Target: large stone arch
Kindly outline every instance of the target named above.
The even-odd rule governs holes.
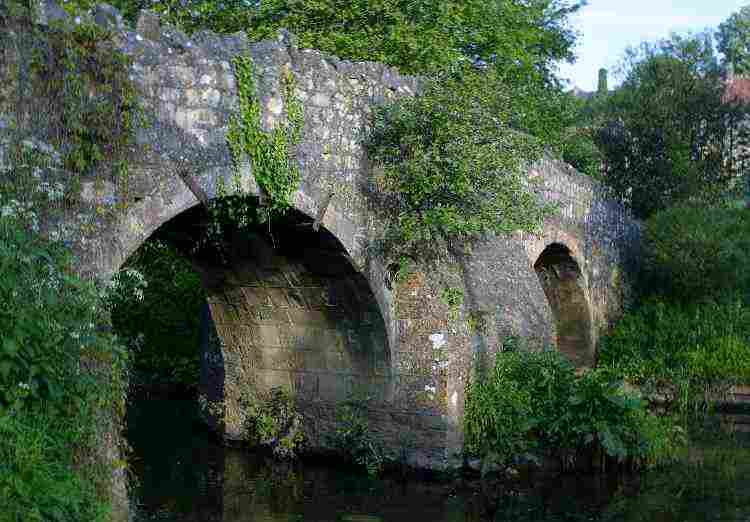
[[[393,326],[386,323],[388,301],[382,278],[376,278],[377,285],[371,284],[370,271],[363,271],[352,258],[353,238],[340,236],[355,227],[333,207],[314,216],[315,200],[299,189],[294,196],[289,214],[297,217],[297,229],[287,227],[281,231],[280,244],[274,245],[260,235],[236,233],[232,239],[232,259],[230,267],[202,266],[195,261],[208,292],[207,331],[214,333],[216,343],[211,347],[210,336],[202,348],[201,403],[210,424],[219,429],[227,440],[239,440],[245,437],[248,397],[282,386],[293,391],[304,415],[326,403],[330,410],[356,393],[382,403],[393,398],[392,361],[389,339],[393,338]],[[112,225],[112,241],[103,247],[110,251],[100,257],[110,265],[99,264],[100,275],[116,272],[129,256],[163,224],[202,211],[202,205],[185,183],[176,183],[137,202]],[[333,415],[329,410],[327,426],[322,426],[315,414],[309,415],[308,438],[323,446],[332,433]],[[254,183],[242,183],[246,191],[232,191],[229,196],[240,194],[257,198],[258,190]],[[217,195],[208,189],[209,201]]]

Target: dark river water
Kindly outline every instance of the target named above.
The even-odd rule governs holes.
[[[217,445],[200,425],[193,401],[155,399],[137,402],[128,413],[128,440],[131,445],[133,521],[284,522],[298,521],[357,522],[582,521],[586,520],[683,522],[688,521],[750,521],[750,445],[745,438],[724,438],[691,451],[688,462],[663,471],[628,477],[594,475],[530,476],[511,486],[466,479],[443,481],[390,478],[373,480],[336,462],[293,464],[277,463],[258,455]]]

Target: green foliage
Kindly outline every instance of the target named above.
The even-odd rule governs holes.
[[[285,28],[299,37],[301,47],[316,49],[355,61],[372,60],[395,66],[405,72],[416,73],[434,72],[467,60],[498,64],[504,69],[512,69],[518,77],[538,74],[539,69],[547,71],[555,61],[571,59],[575,33],[568,25],[568,17],[581,7],[582,2],[563,0],[545,0],[521,5],[513,0],[484,1],[480,0],[354,0],[271,0],[255,3],[233,0],[218,3],[212,0],[167,0],[152,7],[186,30],[209,29],[222,33],[246,31],[253,40],[273,38],[279,29]],[[117,0],[122,4],[133,0]],[[142,6],[146,0],[136,0]]]
[[[696,206],[692,205],[671,208],[657,213],[647,221],[644,234],[646,285],[664,295],[687,301],[696,301],[738,293],[745,296],[750,303],[750,260],[747,255],[750,250],[750,210],[737,208]]]
[[[148,240],[131,256],[118,274],[117,285],[120,291],[110,304],[114,331],[125,341],[132,352],[132,366],[137,378],[149,383],[175,385],[196,389],[200,372],[200,332],[201,310],[206,298],[200,278],[186,259],[169,244],[158,239]]]
[[[0,506],[0,520],[105,520],[111,470],[103,468],[94,449],[103,440],[108,424],[122,418],[125,404],[127,353],[113,338],[99,328],[108,318],[97,288],[72,274],[70,256],[60,244],[46,242],[10,218],[2,217],[0,223],[0,301],[7,304],[0,312]]]
[[[412,260],[406,256],[402,256],[396,265],[397,267],[395,273],[395,281],[400,282],[406,281],[412,269]]]
[[[487,232],[502,233],[536,230],[549,209],[538,202],[525,174],[529,162],[540,157],[542,149],[532,137],[513,128],[513,103],[497,72],[465,70],[441,76],[427,83],[422,96],[401,99],[376,111],[372,132],[366,144],[369,155],[383,170],[380,181],[389,215],[393,217],[384,241],[384,250],[396,257],[424,257],[443,249],[451,240],[474,239]]]
[[[727,65],[730,65],[736,74],[741,75],[747,74],[750,70],[750,6],[744,6],[727,18],[724,22],[720,24],[716,35],[718,51],[724,55],[724,60]]]
[[[292,71],[286,71],[281,78],[282,90],[288,121],[278,122],[270,133],[263,130],[261,119],[262,110],[256,90],[255,74],[252,59],[248,57],[236,57],[234,63],[238,86],[240,105],[239,114],[230,120],[228,139],[235,163],[239,170],[246,156],[249,160],[253,175],[263,192],[268,196],[267,211],[271,214],[283,214],[291,205],[290,200],[300,181],[300,172],[296,163],[291,157],[291,148],[299,142],[304,121],[303,107],[295,92],[295,81]]]
[[[87,445],[87,434],[81,429],[78,418],[67,417],[50,410],[48,402],[40,402],[33,406],[20,409],[11,408],[0,413],[0,500],[4,506],[0,513],[0,522],[33,521],[103,521],[107,519],[106,504],[96,500],[95,484],[86,481],[75,473],[72,466],[75,457],[74,450],[77,445]]]
[[[444,288],[441,292],[441,300],[449,306],[451,318],[455,319],[458,317],[459,311],[464,301],[464,294],[462,288],[456,288],[450,287],[448,288]]]
[[[488,322],[488,312],[479,310],[469,312],[467,315],[466,322],[469,332],[474,333],[479,333],[484,332],[487,326]]]
[[[13,219],[18,225],[22,225],[34,232],[38,232],[40,225],[40,212],[43,208],[47,216],[51,216],[65,194],[65,185],[53,176],[42,178],[41,174],[45,168],[56,163],[56,158],[41,149],[38,143],[26,139],[9,144],[5,149],[6,159],[10,165],[0,169],[0,215]]]
[[[386,463],[386,458],[383,449],[371,434],[367,417],[367,401],[360,398],[352,397],[344,403],[338,406],[336,417],[336,429],[332,441],[333,445],[359,467],[363,468],[371,478],[381,474]]]
[[[469,385],[464,414],[465,438],[465,448],[468,453],[493,458],[504,463],[516,456],[528,453],[535,445],[530,435],[535,423],[532,419],[531,392],[511,374],[521,366],[509,358],[498,356],[493,372],[486,380],[476,380]]]
[[[601,167],[604,157],[595,142],[593,130],[589,127],[582,126],[571,128],[565,136],[560,146],[561,156],[564,161],[576,169],[577,171],[597,179],[601,179]]]
[[[674,458],[680,445],[679,431],[670,418],[660,419],[648,413],[643,402],[635,396],[624,391],[621,385],[606,372],[593,370],[578,378],[572,365],[558,352],[549,350],[541,352],[517,351],[506,345],[506,349],[498,352],[492,372],[483,379],[477,378],[469,385],[464,418],[466,448],[468,452],[506,464],[516,457],[542,451],[556,451],[563,455],[566,451],[600,450],[619,461],[629,460],[639,466],[659,465]]]
[[[0,280],[0,290],[3,302],[15,304],[0,311],[0,323],[2,334],[2,354],[0,361],[1,404],[7,406],[14,403],[17,384],[22,383],[30,389],[26,401],[47,400],[51,405],[64,404],[66,394],[83,391],[65,388],[81,384],[77,378],[81,359],[104,360],[118,365],[123,355],[111,339],[98,330],[98,325],[106,320],[106,311],[101,308],[97,291],[91,285],[76,278],[70,271],[70,258],[60,243],[49,244],[27,230],[21,229],[8,219],[0,220],[0,264],[3,276]]]
[[[626,314],[617,325],[612,333],[602,340],[599,355],[599,364],[631,383],[640,386],[646,396],[655,402],[664,402],[670,408],[675,408],[684,413],[696,408],[703,409],[724,396],[732,384],[750,382],[750,308],[740,301],[719,303],[677,304],[652,299],[647,301],[634,311]]]
[[[637,466],[644,467],[658,466],[675,460],[686,443],[685,430],[671,417],[659,417],[647,411],[645,402],[636,395],[625,391],[621,381],[617,381],[606,371],[594,370],[588,372],[578,381],[573,394],[569,397],[570,410],[561,416],[560,422],[564,425],[569,423],[569,428],[577,437],[578,444],[583,438],[583,443],[599,445],[606,455],[614,457],[619,461],[631,458]]]
[[[640,48],[630,50],[623,64],[625,80],[620,88],[607,99],[603,121],[596,135],[597,143],[605,158],[605,181],[617,196],[629,205],[638,217],[647,217],[657,211],[687,200],[714,200],[722,198],[735,181],[737,164],[742,164],[737,152],[748,139],[745,119],[749,109],[744,102],[736,99],[730,102],[725,99],[725,88],[710,34],[675,36],[654,44],[643,43]]]
[[[301,428],[301,415],[297,412],[292,393],[288,389],[281,387],[275,387],[265,394],[260,394],[249,399],[246,405],[248,437],[251,444],[261,445],[271,448],[275,457],[281,459],[295,459],[304,442],[304,434]]]

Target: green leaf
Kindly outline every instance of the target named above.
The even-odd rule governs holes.
[[[14,356],[18,351],[19,347],[17,343],[14,339],[9,338],[5,338],[2,343],[3,353],[8,356]]]
[[[2,360],[1,362],[0,360],[0,375],[4,378],[2,379],[7,379],[9,376],[14,366],[10,361],[6,360]]]

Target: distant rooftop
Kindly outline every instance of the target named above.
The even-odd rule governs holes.
[[[724,102],[734,101],[750,102],[750,78],[743,76],[733,76],[728,78],[726,84],[726,89],[724,95]]]

